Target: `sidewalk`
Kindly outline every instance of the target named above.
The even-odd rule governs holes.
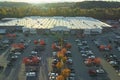
[[[92,46],[92,50],[93,50],[96,56],[100,57],[101,61],[101,64],[107,73],[107,75],[110,79],[111,80],[120,80],[120,78],[115,71],[115,69],[104,59],[103,54],[103,53],[107,53],[105,52],[99,52],[99,51],[94,44],[95,43],[89,43],[90,46]]]
[[[101,59],[101,64],[107,73],[109,78],[112,80],[120,80],[120,78],[117,74],[112,66],[107,62],[103,59]]]
[[[25,69],[25,65],[23,64],[21,64],[20,72],[18,74],[18,80],[26,80]]]
[[[4,68],[2,72],[0,74],[0,80],[4,79],[2,78],[6,76],[2,73],[4,72],[7,65],[7,61],[8,62],[5,57],[5,55],[7,55],[8,50],[9,52],[9,47],[7,50],[0,55],[0,65],[3,66],[4,66]]]
[[[39,80],[47,80],[48,76],[46,76],[45,69],[43,66],[40,66],[39,76]],[[47,60],[48,64],[48,71],[52,71],[51,62],[52,64],[52,58],[48,58]],[[43,65],[44,65],[44,64],[43,63]]]

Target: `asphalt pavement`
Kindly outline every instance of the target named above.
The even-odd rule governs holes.
[[[113,67],[107,62],[103,56],[104,53],[111,53],[119,55],[118,53],[120,52],[116,52],[118,51],[113,47],[112,51],[108,52],[103,52],[105,51],[102,52],[101,53],[92,41],[90,36],[90,39],[89,37],[85,39],[88,40],[89,44],[90,45],[92,50],[94,51],[95,55],[99,57],[101,60],[101,64],[107,73],[107,77],[108,76],[110,80],[120,80],[120,78],[115,71],[115,69],[113,69]],[[101,37],[107,40],[115,35],[111,33],[107,33],[106,35],[101,35],[103,36],[99,35],[96,37],[93,38],[101,38]],[[120,57],[120,56],[117,56],[119,57]]]
[[[72,55],[73,63],[73,67],[75,68],[76,74],[76,80],[91,80],[91,78],[88,74],[88,72],[87,74],[88,70],[86,66],[84,65],[82,56],[81,55],[78,49],[77,45],[75,41],[75,37],[71,36],[70,38],[69,36],[68,43],[69,41],[72,45],[71,51]]]
[[[4,77],[2,80],[18,80],[18,73],[20,69],[20,64],[21,66],[22,60],[23,58],[29,56],[29,55],[34,47],[35,46],[33,42],[33,40],[38,39],[44,39],[46,42],[45,51],[39,52],[39,56],[41,56],[41,63],[40,68],[39,79],[37,80],[48,80],[48,72],[49,72],[48,68],[49,68],[48,64],[47,59],[51,57],[52,52],[51,45],[54,40],[54,37],[50,35],[46,36],[42,35],[32,35],[28,37],[23,36],[23,34],[19,34],[21,35],[15,40],[15,42],[19,42],[20,39],[26,39],[27,42],[29,39],[32,40],[30,44],[29,42],[29,46],[25,49],[23,53],[15,63],[13,67],[14,68],[6,68],[5,72],[4,73],[5,76]],[[68,43],[69,41],[72,45],[72,48],[71,48],[73,63],[73,67],[75,70],[76,79],[74,80],[99,80],[101,79],[95,78],[93,78],[89,76],[88,71],[89,68],[83,63],[83,59],[79,51],[78,50],[77,44],[76,44],[74,35],[70,35],[72,36],[67,37]],[[101,64],[107,73],[107,76],[112,80],[120,80],[120,77],[118,77],[115,71],[110,64],[108,64],[107,60],[106,62],[103,56],[102,52],[99,51],[96,47],[92,41],[92,39],[101,37],[102,36],[103,36],[103,35],[99,35],[97,36],[91,37],[87,37],[84,39],[88,41],[88,44],[95,54],[97,56],[101,58]],[[113,50],[112,49],[111,53],[118,53],[118,52],[114,47]],[[106,34],[104,37],[109,36],[109,37],[113,37],[114,34],[110,35]],[[120,54],[115,54],[119,56],[120,56]],[[113,46],[115,45],[113,44],[112,44]],[[29,79],[32,80],[32,79],[33,78]]]

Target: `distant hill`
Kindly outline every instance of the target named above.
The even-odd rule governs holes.
[[[0,2],[0,7],[18,7],[25,6],[29,6],[30,4],[22,2]]]
[[[81,2],[78,2],[74,3],[76,2],[70,3],[65,2],[67,3],[51,3],[40,5],[42,4],[37,4],[37,6],[42,6],[50,8],[55,8],[62,7],[66,7],[77,8],[86,9],[99,8],[120,8],[120,2],[113,2],[99,1],[85,1]]]
[[[98,8],[120,8],[120,2],[113,2],[99,1],[83,1],[85,2],[80,2],[76,3],[74,7],[77,7],[85,9]]]
[[[85,9],[100,8],[120,8],[120,2],[113,2],[99,1],[84,1],[82,2],[78,2],[74,3],[76,2],[70,3],[72,2],[68,3],[69,2],[61,3],[52,3],[38,4],[34,4],[19,2],[0,2],[0,7],[18,7],[29,6],[33,5],[39,7],[53,8],[64,7],[79,8]]]

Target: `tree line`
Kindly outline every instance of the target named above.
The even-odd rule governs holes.
[[[82,16],[91,17],[99,19],[120,19],[120,8],[117,4],[116,6],[118,7],[107,7],[109,8],[104,7],[100,8],[101,7],[97,7],[97,5],[92,8],[81,8],[78,6],[82,3],[73,3],[73,6],[72,3],[63,3],[65,4],[60,3],[60,4],[56,3],[52,3],[55,4],[55,5],[49,4],[50,5],[44,4],[31,4],[31,5],[29,4],[21,3],[17,6],[14,5],[13,7],[10,3],[9,6],[8,8],[8,6],[4,6],[0,7],[0,18],[9,17],[17,17],[15,18],[19,17],[32,16],[62,16],[66,17],[68,16],[72,17],[77,16]],[[57,4],[58,4],[58,6],[60,7],[54,6]],[[62,6],[66,4],[68,6]],[[85,5],[88,6],[91,4],[89,2],[89,5]],[[20,7],[20,4],[24,4],[22,5]],[[114,3],[116,4],[120,3],[118,2],[119,3]],[[15,2],[14,4],[16,4]],[[102,3],[101,5],[103,5]],[[92,4],[91,5],[92,7]]]
[[[7,8],[3,7],[5,8],[0,8],[0,18],[9,17],[18,17],[33,16],[66,16],[64,17],[71,16],[84,16],[96,18],[101,19],[120,19],[120,8],[112,8],[104,9],[106,8],[102,9],[104,8],[100,9],[102,8],[87,9],[73,8],[75,9],[71,8],[55,8],[43,9],[35,7],[29,8],[30,7],[26,8],[28,7],[14,8]]]

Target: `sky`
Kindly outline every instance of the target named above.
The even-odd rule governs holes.
[[[18,2],[22,2],[35,3],[46,3],[59,2],[74,2],[87,1],[94,1],[92,0],[0,0],[1,1],[9,1]],[[119,1],[120,3],[120,0],[93,0],[96,1]]]

